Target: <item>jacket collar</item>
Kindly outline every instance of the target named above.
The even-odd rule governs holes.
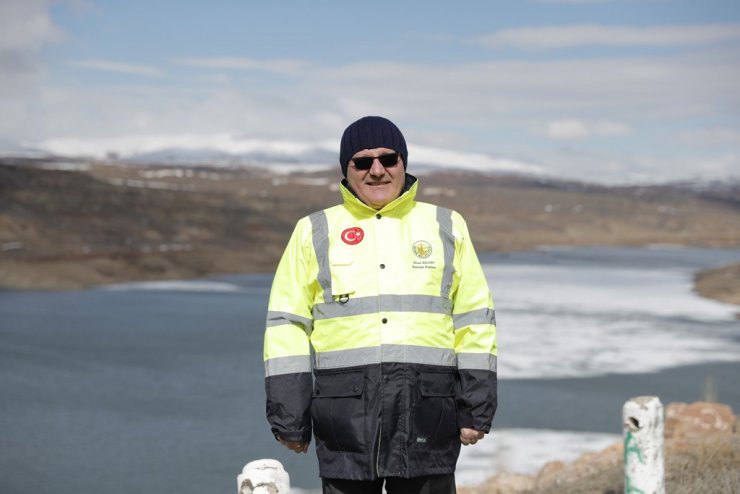
[[[376,210],[362,202],[349,187],[346,179],[343,179],[340,186],[344,207],[349,210],[352,215],[359,218],[369,217],[378,214],[396,217],[402,216],[413,208],[418,187],[418,179],[414,176],[407,173],[404,188],[401,195],[386,205],[381,210]]]

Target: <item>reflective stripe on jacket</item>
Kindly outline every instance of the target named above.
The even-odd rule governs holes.
[[[454,211],[414,200],[419,182],[407,175],[412,186],[398,198],[377,212],[364,204],[342,185],[343,204],[313,214],[299,220],[276,272],[269,301],[264,351],[268,417],[274,433],[288,440],[309,442],[313,426],[322,477],[368,479],[380,476],[410,477],[453,472],[459,451],[459,427],[468,427],[488,432],[496,407],[496,332],[494,310],[488,286],[462,217]]]

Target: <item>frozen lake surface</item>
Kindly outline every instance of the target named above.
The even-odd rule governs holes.
[[[293,455],[276,444],[265,421],[261,339],[271,276],[252,275],[183,282],[134,283],[76,292],[0,292],[0,472],[0,492],[98,492],[103,485],[109,494],[136,492],[233,493],[236,475],[247,461],[272,456],[285,464],[295,486],[314,490],[318,485],[316,461],[311,450],[308,455]],[[721,401],[740,410],[736,376],[740,374],[740,325],[735,317],[738,308],[700,298],[691,292],[694,271],[740,260],[738,250],[655,248],[651,249],[607,248],[549,249],[525,253],[481,256],[494,293],[500,341],[500,405],[491,435],[474,447],[463,448],[458,474],[459,483],[474,483],[499,471],[533,472],[550,459],[570,460],[585,451],[599,449],[619,439],[621,404],[632,395],[655,394],[664,402],[699,400],[705,380],[710,376],[717,382]],[[575,402],[581,414],[571,413]]]

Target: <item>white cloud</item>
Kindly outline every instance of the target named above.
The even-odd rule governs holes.
[[[675,122],[701,118],[703,122],[735,122],[740,106],[740,68],[736,44],[699,52],[667,56],[541,60],[532,59],[458,63],[368,62],[360,60],[348,65],[321,65],[293,59],[260,60],[242,57],[183,58],[175,60],[180,78],[167,77],[166,85],[147,79],[166,75],[157,67],[101,60],[79,60],[76,67],[143,75],[135,85],[86,82],[86,71],[75,71],[68,85],[51,77],[36,87],[15,74],[16,93],[9,92],[8,71],[0,71],[0,140],[40,142],[52,151],[102,156],[107,152],[130,153],[172,148],[209,149],[228,153],[253,152],[289,153],[296,148],[296,159],[315,150],[335,153],[341,130],[354,119],[367,114],[384,114],[400,125],[413,149],[413,162],[430,164],[457,163],[476,169],[534,170],[540,166],[559,176],[614,181],[630,176],[679,178],[693,172],[701,161],[720,177],[738,162],[726,146],[738,146],[733,133],[717,129],[685,134],[661,145],[674,155],[661,155],[660,146],[651,146],[644,161],[637,159],[638,145],[627,145],[634,128],[647,141]],[[736,24],[722,24],[724,31],[704,25],[672,37],[651,27],[639,32],[647,39],[699,44],[735,37]],[[46,3],[31,1],[51,25],[4,43],[22,43],[21,58],[35,62],[39,49],[62,36],[46,14]],[[719,144],[703,160],[675,160],[683,144],[713,141]],[[598,34],[575,36],[567,43],[603,42],[620,32],[598,30]],[[289,74],[276,85],[265,85],[263,78],[237,71],[259,71],[271,74]],[[603,155],[582,155],[577,159],[559,152],[566,142],[572,151],[599,150]],[[625,136],[611,156],[603,136]],[[530,42],[514,37],[518,47]],[[11,25],[0,17],[0,26]]]
[[[41,0],[32,0],[20,1],[0,0],[0,109],[0,140],[25,138],[33,135],[33,125],[29,121],[30,106],[34,104],[36,94],[45,71],[40,54],[43,47],[64,39],[64,34],[54,23],[48,11],[51,1]]]
[[[294,74],[298,73],[308,65],[307,61],[292,59],[264,60],[257,60],[249,58],[237,57],[211,57],[207,58],[185,58],[176,60],[176,63],[192,67],[211,69],[244,70],[257,70],[282,74]]]
[[[627,163],[621,174],[625,176],[632,175],[635,182],[640,181],[698,180],[740,178],[740,154],[736,152],[725,152],[721,150],[714,153],[696,157],[679,157],[671,159],[664,159],[654,156],[646,155],[633,159],[631,163]]]
[[[487,35],[476,37],[474,41],[484,46],[492,48],[512,48],[537,51],[577,47],[610,46],[622,47],[635,46],[693,46],[723,43],[729,41],[740,40],[740,23],[725,23],[721,24],[656,26],[650,27],[609,26],[597,24],[588,24],[506,29]]]
[[[298,141],[253,139],[227,134],[202,135],[198,134],[181,134],[179,135],[136,135],[112,138],[89,139],[79,138],[59,138],[45,140],[37,145],[40,149],[50,153],[69,156],[87,156],[101,158],[112,151],[125,158],[143,154],[174,149],[185,151],[213,151],[235,156],[259,156],[261,160],[271,160],[293,158],[310,161],[318,155],[337,152],[338,144],[335,140],[313,141]],[[468,153],[447,149],[419,146],[410,146],[410,154],[417,165],[449,166],[472,170],[532,173],[543,172],[539,166],[510,159],[500,159],[477,153]]]
[[[253,139],[227,134],[204,135],[200,134],[181,134],[179,135],[135,135],[112,138],[86,139],[82,138],[54,138],[38,143],[38,148],[49,153],[65,156],[84,156],[102,158],[112,152],[124,158],[134,157],[138,155],[176,149],[182,151],[212,151],[234,156],[254,156],[257,162],[265,163],[293,158],[303,162],[321,162],[326,154],[335,154],[338,149],[338,142],[334,140],[314,141],[300,141]],[[409,146],[409,154],[416,165],[426,165],[457,168],[485,172],[543,173],[543,169],[537,165],[517,160],[497,158],[479,153],[472,153],[434,147],[416,146]]]
[[[547,130],[547,135],[554,139],[581,139],[587,137],[589,133],[588,130],[583,122],[576,120],[568,119],[570,120],[559,120],[549,123]]]
[[[109,72],[139,75],[150,77],[160,77],[164,75],[164,72],[156,67],[105,60],[81,60],[68,63],[69,65],[80,68]]]
[[[63,36],[62,32],[53,22],[48,12],[48,7],[51,2],[47,0],[6,1],[0,2],[0,57],[16,56],[23,57],[33,56],[44,45],[61,40]]]
[[[632,129],[627,125],[619,122],[601,121],[594,124],[592,128],[592,133],[596,135],[605,136],[620,136],[632,133]]]
[[[252,139],[229,134],[204,135],[200,134],[180,134],[178,135],[135,135],[112,138],[89,139],[81,138],[62,138],[48,139],[37,144],[40,149],[50,153],[69,156],[87,156],[101,158],[112,151],[125,158],[143,154],[174,149],[186,151],[215,151],[235,156],[252,155],[263,156],[266,160],[281,158],[294,158],[311,160],[312,156],[323,153],[337,153],[339,143],[334,140],[314,141],[299,141]],[[517,160],[497,158],[479,153],[462,152],[445,148],[410,145],[409,153],[417,165],[450,166],[468,170],[531,173],[540,173],[544,170],[538,165]]]
[[[12,98],[20,94],[28,93],[31,89],[41,71],[40,56],[40,50],[45,46],[63,39],[63,33],[53,22],[48,12],[49,1],[41,0],[29,0],[27,1],[0,1],[0,101]]]
[[[216,73],[212,74],[206,75],[196,77],[195,81],[211,84],[229,84],[233,82],[233,79],[228,75],[220,73]]]
[[[701,178],[725,178],[729,177],[740,178],[740,153],[734,152],[728,152],[713,156],[707,156],[699,159],[697,165],[697,173],[700,173]]]
[[[734,55],[712,59],[693,57],[567,60],[563,61],[510,61],[440,66],[428,64],[368,63],[308,71],[300,89],[324,96],[319,101],[335,107],[339,101],[342,113],[354,115],[374,111],[412,120],[426,119],[453,128],[460,125],[489,127],[495,123],[521,123],[544,118],[559,119],[564,113],[579,120],[623,122],[627,125],[636,120],[721,115],[733,115],[740,104],[740,96],[735,81],[740,80],[740,64],[734,63]]]
[[[631,128],[623,123],[607,121],[601,121],[593,123],[588,123],[575,119],[560,119],[549,123],[546,130],[546,135],[553,139],[571,140],[582,139],[592,136],[619,136],[631,133]]]
[[[307,153],[325,150],[336,151],[337,146],[335,142],[309,142],[251,139],[228,134],[205,135],[201,134],[187,134],[155,135],[143,134],[109,138],[88,139],[82,138],[62,138],[48,139],[38,144],[40,148],[51,153],[63,155],[101,157],[112,151],[124,157],[173,149],[189,151],[209,150],[234,155],[257,153],[287,156],[299,156]]]
[[[671,2],[676,0],[534,0],[535,3],[554,4],[572,4],[583,5],[596,4],[619,3],[666,3]]]
[[[420,164],[452,167],[483,172],[497,171],[502,172],[533,173],[542,173],[543,169],[538,165],[517,160],[493,157],[485,154],[464,152],[425,146],[409,146],[409,160]]]
[[[623,183],[661,183],[684,180],[736,179],[740,178],[740,153],[736,152],[720,150],[709,152],[701,156],[692,156],[659,150],[648,149],[626,152],[620,148],[597,152],[571,146],[552,149],[539,150],[538,162],[553,176],[606,184]]]
[[[704,145],[709,146],[726,144],[740,146],[740,129],[734,128],[726,128],[718,127],[716,128],[709,128],[685,131],[680,134],[681,141],[691,145]]]
[[[32,141],[49,143],[50,138],[99,142],[92,152],[85,148],[79,153],[101,155],[113,149],[125,155],[128,149],[147,149],[154,144],[108,141],[119,136],[192,136],[178,140],[162,139],[159,148],[202,143],[197,136],[233,135],[233,142],[222,138],[222,150],[246,140],[305,142],[337,141],[346,124],[365,114],[384,114],[401,125],[410,144],[482,156],[480,160],[450,154],[443,157],[453,163],[467,162],[471,167],[507,167],[512,170],[535,163],[559,176],[601,180],[616,180],[638,167],[642,176],[663,174],[674,178],[691,173],[696,162],[668,160],[673,166],[641,166],[630,157],[636,150],[620,145],[620,156],[584,156],[578,162],[568,157],[560,159],[546,141],[538,138],[570,139],[571,146],[579,146],[596,137],[626,135],[639,126],[642,136],[680,119],[735,117],[740,100],[735,81],[740,80],[740,67],[730,53],[711,57],[675,56],[667,59],[635,58],[614,60],[510,61],[450,65],[398,63],[362,63],[340,66],[306,66],[300,75],[275,88],[241,84],[236,76],[228,85],[167,86],[79,85],[48,87],[33,101],[19,101],[15,119],[0,117],[0,135],[14,136],[22,129],[35,136]],[[502,156],[514,157],[509,165],[497,158]],[[603,168],[608,163],[616,163],[607,173]],[[421,163],[424,154],[413,159]],[[657,146],[650,151],[660,154]]]

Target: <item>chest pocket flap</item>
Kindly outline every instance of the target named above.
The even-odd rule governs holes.
[[[356,281],[354,261],[355,254],[346,246],[338,246],[330,250],[329,258],[332,281],[332,292],[335,298],[344,295],[352,295],[356,290]]]

